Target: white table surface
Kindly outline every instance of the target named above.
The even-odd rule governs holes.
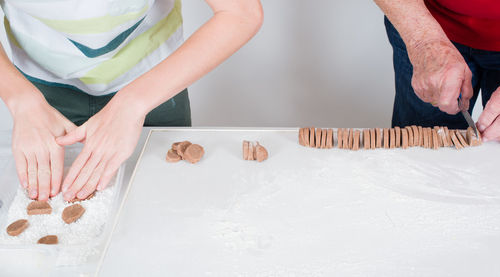
[[[154,132],[142,158],[100,272],[102,276],[452,276],[500,276],[500,175],[498,168],[500,145],[492,143],[459,151],[450,148],[437,151],[423,149],[358,151],[309,149],[298,145],[296,131],[275,132],[183,130],[179,131]],[[193,165],[185,163],[167,164],[163,158],[171,143],[181,140],[191,140],[204,146],[207,154],[199,164]],[[241,143],[243,139],[258,140],[269,149],[270,159],[261,164],[241,160]]]
[[[133,183],[98,276],[500,276],[500,191],[498,161],[500,145],[492,144],[459,152],[452,149],[436,151],[416,149],[412,150],[368,151],[317,150],[297,146],[296,133],[237,132],[222,135],[187,130],[154,137]],[[199,164],[166,164],[163,159],[169,144],[181,139],[189,139],[204,145],[207,154]],[[261,141],[270,151],[270,159],[262,164],[241,160],[241,142],[243,138]],[[124,182],[129,181],[149,129],[145,129],[133,156],[127,161]],[[2,157],[10,156],[10,138],[3,134],[0,138],[0,173]],[[335,167],[325,167],[325,161]]]

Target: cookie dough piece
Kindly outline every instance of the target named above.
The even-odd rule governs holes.
[[[303,128],[299,128],[298,138],[299,142],[299,145],[304,146],[305,146],[304,140],[303,138],[303,134],[304,130]]]
[[[371,141],[370,135],[370,131],[368,129],[364,129],[363,132],[363,137],[364,149],[366,150],[370,149]]]
[[[72,203],[77,202],[86,201],[91,199],[95,196],[96,192],[95,190],[94,192],[89,195],[84,199],[80,199],[75,197],[75,198],[69,201],[68,202],[68,203]]]
[[[243,141],[242,149],[243,153],[243,160],[248,160],[248,153],[249,145],[249,141]]]
[[[200,161],[204,154],[204,150],[202,146],[197,144],[190,144],[186,149],[184,153],[184,159],[191,163],[192,164],[194,164]]]
[[[315,131],[315,146],[316,148],[320,148],[321,146],[321,140],[322,130],[318,128]]]
[[[182,142],[176,142],[172,144],[171,149],[174,149],[172,150],[177,151],[177,149],[178,145]]]
[[[424,133],[423,128],[422,126],[418,126],[419,143],[420,148],[421,147],[424,147]]]
[[[439,149],[440,145],[439,143],[439,139],[436,129],[434,129],[436,128],[432,129],[432,135],[433,145],[433,149],[435,150]]]
[[[388,128],[384,128],[383,131],[383,140],[384,148],[387,149],[389,148],[390,143],[389,130]]]
[[[444,127],[445,132],[447,140],[447,142],[449,146],[453,146],[452,138],[450,130],[449,131],[448,127]]]
[[[408,137],[408,145],[409,147],[413,147],[414,145],[414,140],[413,131],[411,127],[410,126],[406,126],[405,129],[407,129]]]
[[[326,148],[327,132],[327,130],[326,129],[322,129],[321,132],[321,148],[324,149]]]
[[[359,150],[360,144],[360,140],[361,132],[359,130],[355,130],[354,132],[353,139],[353,146],[352,150],[356,151]]]
[[[255,160],[254,153],[255,155],[255,151],[253,143],[249,142],[249,146],[247,154],[247,159],[251,161]]]
[[[449,130],[451,138],[452,141],[454,145],[457,150],[463,149],[463,147],[458,138],[456,135],[455,130]]]
[[[309,146],[314,148],[315,146],[316,148],[316,143],[320,143],[315,141],[315,128],[313,127],[309,129]]]
[[[338,148],[341,149],[343,148],[343,134],[344,130],[342,128],[338,128],[337,130],[337,134]]]
[[[265,147],[261,146],[258,141],[257,144],[255,148],[255,159],[259,162],[261,162],[267,159],[268,157],[268,152]]]
[[[58,244],[58,237],[55,235],[50,235],[43,237],[39,239],[37,243],[40,244],[44,244],[51,245]]]
[[[303,139],[306,147],[310,147],[309,134],[309,128],[303,128]]]
[[[173,163],[177,162],[181,160],[181,158],[177,153],[175,150],[171,149],[167,152],[166,157],[166,161],[172,163]]]
[[[343,134],[343,149],[349,149],[349,131],[348,129],[344,129]]]
[[[437,135],[438,148],[439,147],[444,147],[444,142],[443,144],[442,136],[440,134],[440,127],[438,126],[436,126],[432,129],[434,129]]]
[[[353,129],[349,129],[348,138],[348,149],[352,149],[353,147]]]
[[[402,128],[401,131],[402,143],[402,147],[403,149],[407,149],[408,147],[408,130],[406,128]]]
[[[401,128],[397,126],[394,128],[395,136],[395,147],[397,148],[401,147]]]
[[[416,125],[412,125],[411,127],[413,135],[413,146],[416,147],[420,145],[418,131],[418,127]]]
[[[184,159],[184,153],[188,146],[191,145],[191,142],[187,141],[183,141],[178,144],[176,150],[177,154],[183,159]]]
[[[423,128],[423,147],[425,148],[429,148],[429,138],[427,130],[427,128]]]
[[[429,139],[428,142],[429,140],[429,147],[430,149],[434,148],[434,144],[433,137],[432,128],[428,127],[427,127]]]
[[[372,149],[372,150],[376,148],[376,140],[375,129],[370,129],[370,149]]]
[[[24,219],[20,219],[12,223],[7,227],[7,231],[8,235],[13,236],[17,236],[21,234],[29,225],[29,224],[28,220]]]
[[[27,207],[27,214],[30,215],[50,214],[51,214],[52,210],[52,208],[48,202],[44,201],[32,201]]]
[[[427,133],[429,138],[428,139],[428,148],[433,148],[433,142],[432,129],[429,127],[425,128],[427,129]]]
[[[477,146],[481,145],[482,141],[481,143],[480,133],[479,136],[479,137],[475,134],[473,129],[470,127],[468,127],[466,134],[468,144],[471,146]]]
[[[396,137],[394,128],[391,128],[389,132],[390,132],[390,141],[389,145],[390,149],[394,149],[396,144]]]
[[[82,205],[78,204],[74,204],[72,205],[67,207],[63,210],[62,214],[62,218],[65,223],[69,224],[74,222],[80,218],[84,213],[85,209]]]
[[[460,130],[456,130],[456,135],[460,142],[464,147],[468,147],[469,145],[466,140],[464,136],[462,134]]]
[[[380,128],[376,128],[375,130],[376,136],[376,148],[381,148],[382,146],[382,137],[381,130]]]
[[[329,149],[333,148],[334,144],[333,135],[333,131],[332,129],[328,129],[327,131],[326,148]]]
[[[438,127],[437,131],[439,142],[440,140],[440,146],[443,147],[448,147],[447,142],[446,135],[443,127]]]

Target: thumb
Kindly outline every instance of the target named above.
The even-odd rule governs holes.
[[[85,124],[81,126],[76,128],[71,131],[65,135],[60,137],[56,138],[56,141],[59,145],[64,146],[71,145],[84,140],[86,136],[86,131]]]
[[[483,111],[479,117],[477,124],[478,129],[480,132],[484,132],[496,119],[500,114],[500,109],[498,108],[500,105],[500,86],[492,95],[486,104],[486,105]]]

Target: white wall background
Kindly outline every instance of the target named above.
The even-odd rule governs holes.
[[[206,76],[190,88],[193,120],[193,126],[273,126],[277,127],[313,125],[317,126],[350,127],[389,126],[394,92],[391,50],[386,38],[383,22],[383,15],[372,1],[328,0],[262,0],[265,14],[265,21],[261,30],[251,42],[213,72]],[[201,0],[183,0],[183,8],[186,38],[211,16],[210,8]],[[0,106],[0,131],[11,128],[11,118],[2,102]]]

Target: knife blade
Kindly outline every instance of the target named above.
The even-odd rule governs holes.
[[[473,130],[477,138],[478,137],[479,137],[477,128],[470,114],[467,109],[464,108],[462,101],[462,97],[461,93],[460,93],[458,101],[459,107],[463,116],[465,119],[467,123]]]

